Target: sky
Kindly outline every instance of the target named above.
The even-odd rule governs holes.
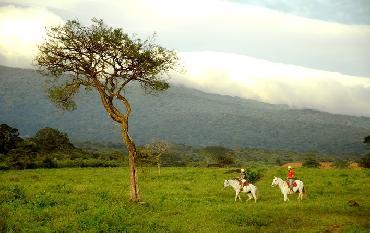
[[[13,67],[32,68],[32,59],[37,51],[37,45],[44,40],[45,27],[61,24],[69,19],[78,19],[86,25],[94,17],[103,19],[110,26],[123,28],[126,32],[145,38],[156,32],[158,43],[167,48],[176,50],[186,72],[173,74],[172,83],[183,85],[212,93],[231,95],[276,104],[286,104],[295,108],[310,108],[333,113],[370,117],[370,0],[298,0],[294,1],[286,0],[138,0],[59,0],[0,0],[0,64]]]

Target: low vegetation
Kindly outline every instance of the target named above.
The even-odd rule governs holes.
[[[101,144],[88,142],[72,144],[67,134],[52,128],[42,128],[32,137],[24,139],[19,136],[18,129],[2,124],[0,128],[0,170],[19,169],[52,168],[75,167],[118,167],[127,166],[127,151],[119,144]],[[240,167],[255,165],[282,165],[293,162],[302,161],[304,167],[320,167],[323,162],[330,162],[332,168],[345,168],[350,167],[350,161],[357,161],[361,167],[369,167],[369,154],[361,156],[355,155],[345,157],[315,152],[298,152],[249,148],[231,149],[220,146],[209,146],[201,148],[195,148],[190,146],[170,144],[164,141],[155,141],[152,143],[139,147],[138,154],[139,167],[153,166],[157,166],[159,174],[161,167]]]
[[[256,183],[259,190],[259,199],[257,203],[246,202],[246,195],[242,196],[242,202],[234,202],[234,193],[231,188],[223,189],[223,180],[237,176],[237,169],[225,168],[162,168],[160,176],[156,167],[145,167],[139,169],[142,179],[140,184],[143,202],[139,204],[134,204],[128,201],[128,179],[121,179],[129,174],[127,168],[84,168],[42,169],[18,171],[14,170],[0,172],[0,232],[212,232],[216,231],[221,232],[367,232],[370,227],[369,169],[356,170],[342,169],[323,170],[311,168],[296,168],[296,174],[305,182],[306,192],[303,201],[296,200],[296,196],[290,196],[289,203],[284,203],[278,188],[270,187],[273,176],[286,177],[286,168],[263,166],[249,167],[263,176]]]

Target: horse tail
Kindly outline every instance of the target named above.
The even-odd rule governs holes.
[[[259,200],[260,199],[260,195],[259,190],[257,187],[258,186],[255,186],[256,192],[256,199]]]
[[[305,186],[303,186],[302,191],[303,194],[307,195],[307,192]]]

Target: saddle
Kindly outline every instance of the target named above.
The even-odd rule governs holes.
[[[239,181],[240,189],[243,190],[243,188],[248,186],[250,183],[246,181],[244,182],[240,180]]]
[[[292,186],[290,186],[290,182],[287,180],[286,182],[289,188],[296,187],[297,186],[297,182],[296,184],[295,179],[292,183]]]

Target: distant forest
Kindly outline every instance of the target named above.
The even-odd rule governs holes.
[[[74,167],[116,167],[127,166],[127,154],[125,149],[122,145],[106,144],[99,144],[90,142],[80,143],[77,146],[72,144],[67,134],[56,129],[47,127],[38,130],[36,134],[28,138],[21,138],[17,129],[5,124],[0,124],[0,170],[17,169],[51,168]],[[370,153],[360,158],[353,156],[339,157],[336,155],[322,154],[315,152],[296,152],[276,150],[270,150],[247,148],[232,149],[221,146],[210,146],[199,148],[194,148],[190,146],[175,144],[171,144],[165,141],[155,141],[138,148],[138,156],[139,166],[143,167],[148,166],[167,166],[218,167],[244,167],[251,168],[258,165],[282,165],[289,162],[302,161],[304,166],[313,167],[318,167],[320,161],[331,161],[338,167],[343,168],[347,167],[349,161],[356,161],[365,167],[369,167],[369,163]],[[251,176],[259,176],[254,170],[249,170]],[[363,141],[370,146],[367,137]],[[160,148],[157,146],[160,142]]]
[[[186,145],[197,149],[212,146],[220,146],[237,150],[241,148],[257,148],[262,150],[279,151],[290,151],[319,154],[334,154],[338,157],[344,158],[350,156],[360,157],[366,153],[366,148],[362,139],[370,134],[370,118],[331,114],[310,109],[296,109],[283,105],[275,105],[234,97],[211,94],[180,86],[173,86],[167,91],[157,96],[147,96],[136,86],[131,86],[127,91],[133,107],[133,113],[130,119],[130,131],[137,145],[144,145],[156,140],[163,140],[173,145]],[[33,70],[12,68],[0,66],[0,123],[4,123],[18,129],[21,136],[25,138],[33,136],[39,129],[47,127],[55,128],[67,133],[74,144],[89,142],[93,144],[106,144],[121,145],[119,129],[107,116],[96,93],[87,91],[77,96],[77,110],[70,112],[62,112],[56,109],[48,99],[43,88],[43,77]]]

